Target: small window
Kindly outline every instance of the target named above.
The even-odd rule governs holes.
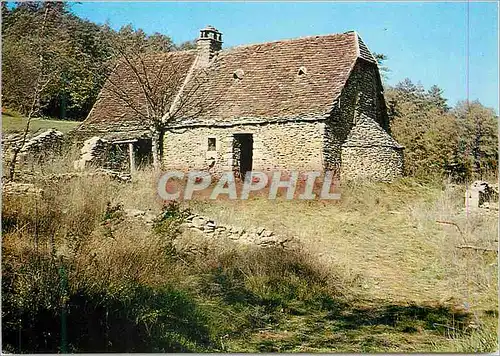
[[[216,149],[216,138],[210,137],[208,139],[208,151],[215,151]]]

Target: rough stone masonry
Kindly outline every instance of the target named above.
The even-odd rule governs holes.
[[[163,63],[177,68],[183,80],[171,85],[176,94],[167,111],[165,128],[161,135],[163,169],[168,170],[202,170],[217,174],[230,170],[241,176],[248,170],[269,171],[316,171],[333,170],[340,175],[341,180],[364,179],[389,182],[403,174],[403,148],[391,137],[387,112],[377,61],[356,32],[308,37],[241,46],[227,49],[222,48],[222,33],[209,25],[200,31],[196,49],[155,57],[156,68],[161,68]],[[119,99],[106,92],[106,85],[89,116],[77,131],[82,136],[107,138],[112,145],[114,141],[152,140],[148,134],[149,123],[140,118]],[[124,89],[141,102],[140,87],[132,80],[123,80]],[[116,78],[130,78],[130,69],[120,65],[111,75]],[[131,146],[130,153],[137,148]]]

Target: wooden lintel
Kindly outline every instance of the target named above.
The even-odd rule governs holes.
[[[131,140],[126,140],[112,141],[112,144],[118,144],[133,143],[138,142],[138,139],[129,139]]]

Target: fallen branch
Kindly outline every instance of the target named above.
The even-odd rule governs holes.
[[[456,223],[447,221],[437,220],[435,221],[438,223],[445,224],[455,226],[461,235],[463,234],[460,228]]]
[[[456,247],[460,249],[471,249],[479,251],[488,251],[497,252],[498,254],[498,250],[496,249],[487,248],[474,246],[472,245],[460,245]]]

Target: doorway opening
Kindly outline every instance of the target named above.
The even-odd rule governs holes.
[[[252,170],[253,146],[253,138],[252,134],[233,134],[233,170],[236,177],[243,179],[246,173],[247,172]]]

